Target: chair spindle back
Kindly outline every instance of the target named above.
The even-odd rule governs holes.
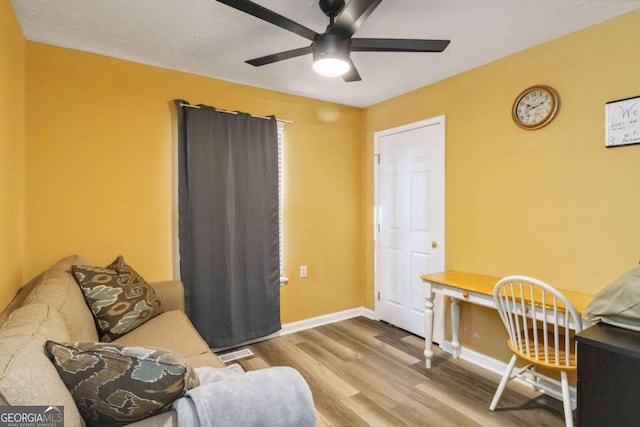
[[[579,332],[583,329],[581,319],[572,303],[560,292],[545,282],[526,276],[508,276],[498,282],[494,291],[494,300],[501,318],[508,332],[510,342],[514,349],[529,359],[548,365],[565,366],[575,365],[576,346],[572,339],[572,331]]]

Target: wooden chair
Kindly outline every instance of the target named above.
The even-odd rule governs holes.
[[[508,346],[514,353],[501,380],[490,406],[491,411],[495,409],[509,380],[518,378],[563,401],[566,426],[573,426],[572,410],[576,405],[575,392],[571,393],[567,379],[567,372],[576,370],[576,345],[573,335],[582,330],[581,318],[571,302],[553,287],[539,280],[524,276],[509,276],[499,280],[494,289],[494,300],[501,318],[508,332]],[[542,374],[535,369],[539,367],[560,371],[561,381]],[[518,358],[525,360],[527,365],[513,371]]]

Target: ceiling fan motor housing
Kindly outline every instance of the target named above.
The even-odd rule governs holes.
[[[350,55],[350,39],[338,34],[324,33],[326,34],[321,34],[316,37],[313,42],[313,58],[314,62],[325,57],[335,57],[347,60]]]
[[[324,14],[329,17],[332,18],[336,16],[341,12],[345,5],[345,0],[320,0],[319,5]]]

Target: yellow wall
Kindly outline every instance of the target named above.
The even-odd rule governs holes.
[[[170,279],[174,274],[172,260],[172,155],[174,136],[173,98],[262,115],[273,114],[296,123],[285,128],[285,246],[285,273],[292,279],[282,290],[282,321],[289,322],[361,306],[363,297],[361,256],[363,243],[360,226],[362,201],[362,110],[72,50],[27,41],[27,138],[26,261],[28,275],[34,275],[61,257],[78,252],[97,265],[106,264],[121,252],[147,280]],[[297,268],[303,264],[308,266],[309,278],[297,279]],[[333,122],[322,121],[325,116],[335,117]]]
[[[604,144],[604,106],[607,101],[640,95],[640,10],[541,45],[371,107],[365,110],[364,209],[366,305],[373,308],[373,243],[369,232],[372,227],[373,189],[372,155],[374,132],[442,114],[446,116],[446,267],[497,276],[520,274],[536,276],[558,287],[593,294],[623,272],[635,267],[640,259],[640,146],[605,149]],[[560,110],[554,121],[540,130],[526,131],[516,127],[511,118],[511,108],[515,97],[525,88],[535,84],[548,84],[560,92]],[[493,338],[501,327],[495,313],[463,306],[461,342],[488,354],[504,347],[503,334],[498,333],[499,341]]]
[[[0,3],[0,271],[2,275],[2,283],[0,283],[0,308],[5,306],[13,297],[23,280],[23,198],[24,176],[25,123],[25,41],[9,2],[4,1]]]

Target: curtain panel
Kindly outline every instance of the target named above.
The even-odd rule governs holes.
[[[179,245],[181,278],[185,287],[185,309],[191,321],[210,347],[226,347],[275,332],[281,328],[280,314],[278,172],[277,123],[274,116],[270,119],[256,118],[246,113],[230,114],[203,105],[198,108],[183,107],[186,101],[175,101],[178,112],[178,149]]]

